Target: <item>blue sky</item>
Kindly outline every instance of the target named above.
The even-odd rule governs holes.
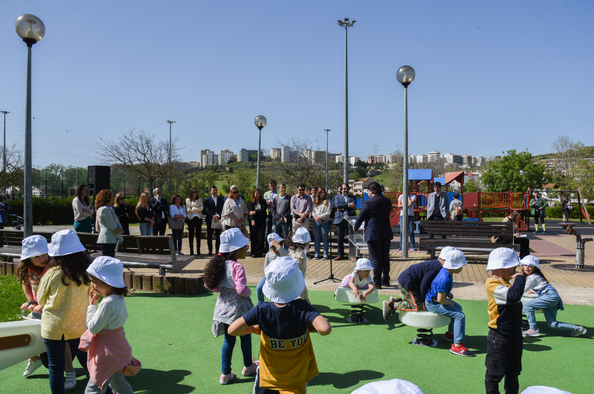
[[[0,30],[0,110],[12,111],[7,117],[7,145],[24,143],[26,46],[15,33],[14,22],[23,13],[33,13],[45,22],[47,36],[33,47],[33,165],[40,168],[53,162],[82,167],[105,163],[97,149],[99,137],[117,140],[131,127],[166,140],[169,134],[168,118],[177,122],[172,127],[184,161],[198,160],[199,149],[257,149],[257,130],[252,120],[262,113],[269,121],[263,132],[263,148],[275,147],[293,137],[310,140],[313,148],[326,149],[326,128],[330,128],[330,152],[342,153],[344,142],[344,31],[335,21],[347,17],[358,21],[349,30],[349,155],[365,157],[374,153],[376,144],[380,153],[391,153],[403,144],[403,88],[395,79],[396,70],[405,63],[415,68],[416,78],[409,88],[409,154],[419,154],[431,151],[490,156],[512,148],[538,154],[549,152],[553,141],[561,134],[594,146],[593,119],[594,2],[588,1],[415,1],[143,1],[31,1],[1,1]]]

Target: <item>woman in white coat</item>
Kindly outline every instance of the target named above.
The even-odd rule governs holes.
[[[111,205],[113,201],[113,193],[107,189],[103,189],[97,195],[95,201],[95,207],[97,211],[96,228],[99,228],[99,236],[97,242],[101,247],[102,255],[106,256],[115,257],[115,250],[118,241],[122,241],[123,239],[122,233],[123,229],[116,214]]]

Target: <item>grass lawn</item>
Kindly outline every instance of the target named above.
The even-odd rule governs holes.
[[[441,339],[446,327],[435,330],[439,343],[437,348],[418,347],[410,344],[416,333],[416,329],[402,325],[396,317],[388,324],[381,317],[380,304],[375,304],[366,314],[370,324],[350,324],[344,318],[351,308],[334,300],[332,292],[310,291],[310,298],[317,310],[328,319],[334,330],[328,337],[312,336],[320,374],[309,382],[308,393],[349,393],[367,382],[400,378],[416,383],[426,394],[438,393],[473,394],[484,392],[484,384],[487,323],[486,302],[459,300],[467,315],[466,331],[468,347],[478,355],[472,359],[449,354],[449,343]],[[143,363],[142,372],[128,380],[137,393],[250,393],[254,379],[240,376],[226,386],[219,386],[222,338],[214,338],[210,330],[216,296],[210,293],[197,296],[175,296],[140,292],[127,297],[129,316],[125,328],[135,356]],[[580,338],[569,337],[566,333],[545,327],[543,314],[537,314],[543,336],[526,340],[524,344],[523,373],[520,378],[521,389],[534,385],[554,386],[573,393],[592,393],[593,376],[590,368],[594,344],[591,340],[594,328]],[[20,393],[48,393],[47,370],[42,367],[27,379],[21,377],[27,362],[0,371],[1,392]],[[568,306],[559,314],[560,320],[594,327],[594,308],[585,306]],[[233,358],[233,368],[236,374],[241,372],[241,353],[238,341]],[[86,382],[82,369],[78,368],[78,387],[71,393],[83,393]],[[252,340],[254,357],[258,355],[259,337],[254,335]]]

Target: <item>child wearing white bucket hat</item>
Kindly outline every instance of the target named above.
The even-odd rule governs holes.
[[[66,370],[66,385],[63,380],[65,368],[65,350],[66,343],[70,348],[72,353],[76,355],[83,368],[87,370],[87,354],[78,349],[80,338],[86,329],[85,319],[88,302],[90,281],[86,273],[89,263],[89,259],[82,244],[74,230],[62,230],[53,234],[48,249],[48,253],[51,258],[49,265],[53,265],[42,278],[38,290],[38,305],[34,308],[33,312],[43,312],[41,319],[41,335],[44,341],[50,362],[49,369],[49,382],[52,393],[60,393],[65,389],[72,390],[76,384],[76,374],[74,368]]]
[[[486,270],[491,272],[491,276],[486,282],[485,287],[488,299],[489,326],[487,353],[485,362],[486,368],[485,382],[486,392],[491,393],[499,392],[499,383],[505,377],[505,392],[519,392],[518,376],[520,376],[523,341],[521,328],[522,322],[522,305],[520,301],[522,297],[526,280],[524,275],[515,271],[521,260],[514,250],[503,247],[494,250],[490,253]],[[513,277],[514,284],[509,283]]]
[[[126,338],[123,327],[128,317],[124,296],[128,293],[123,277],[123,265],[121,261],[108,256],[102,256],[95,259],[87,269],[92,285],[86,317],[87,331],[82,335],[79,348],[89,354],[87,366],[90,377],[86,388],[85,393],[105,393],[108,386],[119,394],[132,394],[133,390],[128,382],[124,379],[124,374],[128,376],[137,374],[141,367],[141,363],[132,356],[132,350]],[[104,296],[98,308],[99,296]]]
[[[244,236],[239,228],[231,228],[221,233],[219,251],[218,255],[211,259],[204,269],[204,284],[206,288],[219,293],[215,306],[212,330],[214,337],[225,336],[222,348],[222,365],[219,383],[225,385],[236,376],[231,368],[232,355],[236,340],[235,336],[231,336],[228,331],[229,325],[253,308],[253,304],[250,297],[251,292],[246,283],[245,268],[236,260],[245,259],[249,240]],[[255,374],[259,362],[252,359],[251,335],[245,335],[240,337],[244,368],[241,375],[247,376]]]
[[[450,317],[450,324],[444,338],[452,343],[450,350],[452,354],[469,357],[476,356],[464,345],[465,339],[465,314],[463,313],[461,305],[452,300],[453,296],[451,292],[453,288],[453,274],[460,273],[467,263],[463,252],[456,249],[447,253],[443,267],[439,272],[433,281],[425,299],[425,305],[428,311]]]
[[[273,232],[267,235],[267,241],[270,246],[269,252],[266,254],[264,262],[264,270],[269,265],[271,261],[281,256],[288,256],[288,250],[280,246],[280,243],[284,241],[278,234]],[[263,286],[266,281],[265,275],[258,284],[256,288],[257,300],[259,304],[265,301],[264,294],[262,290]]]
[[[344,277],[339,287],[350,287],[353,291],[354,296],[359,298],[359,302],[364,302],[367,295],[371,294],[375,289],[372,276],[370,275],[373,270],[370,260],[365,258],[361,258],[356,261],[356,266],[352,273]],[[366,290],[360,294],[359,290]]]
[[[286,239],[286,244],[288,248],[290,257],[296,261],[300,270],[304,277],[306,276],[307,264],[308,257],[309,243],[312,240],[308,229],[304,227],[299,227],[291,239]],[[308,290],[305,286],[300,296],[311,304],[311,303],[308,297]]]
[[[229,333],[236,336],[254,333],[260,335],[260,363],[254,387],[254,393],[259,393],[266,389],[295,393],[306,393],[308,381],[319,373],[309,332],[316,332],[327,336],[332,330],[327,320],[323,317],[305,300],[297,298],[305,286],[305,282],[296,262],[291,257],[279,257],[271,262],[265,271],[266,281],[263,289],[264,293],[272,302],[259,304],[229,326]],[[274,359],[274,368],[271,367]]]
[[[557,321],[557,310],[563,310],[563,302],[557,291],[548,281],[540,269],[538,258],[529,254],[520,261],[524,272],[527,277],[525,286],[524,293],[535,293],[539,297],[524,304],[524,309],[530,328],[522,333],[524,337],[536,337],[540,336],[535,316],[534,309],[542,309],[548,326],[552,328],[563,330],[571,330],[570,336],[576,337],[585,334],[588,330],[583,326],[579,326],[572,324]]]

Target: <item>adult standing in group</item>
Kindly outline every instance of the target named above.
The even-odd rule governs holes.
[[[277,184],[275,180],[271,179],[269,182],[269,189],[264,195],[264,199],[266,200],[267,206],[266,227],[265,238],[269,234],[275,230],[273,230],[274,224],[274,218],[273,220],[271,209],[274,198],[278,193],[277,190]]]
[[[348,231],[348,223],[345,219],[350,216],[356,216],[355,207],[356,209],[356,200],[354,196],[348,193],[350,189],[347,183],[343,183],[339,189],[340,193],[334,196],[332,200],[332,208],[335,212],[334,217],[334,222],[337,232],[337,256],[334,260],[341,260],[345,258],[344,253],[344,241],[345,235]]]
[[[79,185],[76,190],[72,204],[74,215],[74,230],[78,232],[92,233],[92,224],[91,217],[94,211],[93,207],[88,198],[88,185]]]
[[[427,199],[427,220],[445,220],[450,218],[448,211],[448,198],[446,193],[441,191],[441,182],[435,182],[433,186],[434,192],[430,193]],[[441,238],[447,238],[444,234]],[[429,238],[433,238],[432,234]]]
[[[313,186],[310,191],[310,195],[312,200],[312,202],[314,205],[316,200],[318,189],[318,187],[314,186]]]
[[[569,215],[571,210],[573,210],[573,206],[569,198],[567,196],[562,202],[562,208],[563,222],[569,222]]]
[[[123,235],[130,235],[129,226],[129,217],[130,209],[129,204],[125,202],[125,197],[123,193],[117,193],[114,202],[114,210],[117,216],[123,229]]]
[[[193,245],[195,236],[196,240],[196,254],[200,255],[201,236],[202,234],[203,214],[204,206],[201,198],[199,197],[195,188],[190,188],[189,192],[189,196],[186,200],[185,206],[187,217],[186,221],[188,225],[189,237],[190,255],[194,255],[194,249]]]
[[[369,259],[374,267],[373,278],[374,286],[380,290],[383,285],[390,286],[390,278],[389,274],[390,268],[390,244],[393,237],[390,221],[390,213],[392,209],[392,205],[391,200],[383,196],[382,187],[378,182],[373,182],[368,185],[369,199],[363,203],[358,217],[354,227],[354,231],[358,230],[361,224],[365,223],[365,238],[367,242],[369,254]]]
[[[146,236],[153,235],[152,227],[154,226],[155,222],[154,217],[154,213],[150,204],[150,195],[145,192],[141,194],[136,207],[136,213],[139,219],[139,228],[141,236]]]
[[[535,197],[531,199],[529,205],[531,209],[531,215],[533,216],[535,224],[535,229],[534,234],[537,234],[539,229],[539,220],[542,225],[542,235],[546,234],[546,225],[544,220],[545,216],[545,212],[547,203],[547,200],[542,197],[538,191],[535,191],[533,195]]]
[[[123,230],[118,218],[111,205],[113,200],[113,193],[107,189],[99,191],[95,199],[95,208],[97,212],[96,227],[99,227],[99,235],[97,241],[101,248],[102,255],[106,256],[115,257],[115,251],[117,242],[123,240],[122,232]]]
[[[213,254],[212,244],[213,234],[216,240],[215,245],[215,251],[218,252],[220,245],[220,237],[222,229],[222,224],[221,220],[224,203],[224,199],[222,196],[218,196],[218,191],[217,187],[213,185],[210,189],[210,196],[206,197],[204,204],[205,206],[207,229],[207,238],[208,254],[211,255]]]
[[[288,239],[292,215],[291,216],[290,199],[286,192],[286,185],[282,182],[278,188],[279,193],[274,198],[271,206],[271,210],[273,218],[275,231],[278,235],[284,239]]]
[[[302,227],[309,228],[309,216],[312,210],[313,203],[311,197],[305,193],[305,184],[301,182],[297,185],[297,189],[298,193],[292,196],[290,202],[291,212],[293,216],[293,233],[296,233],[297,229]]]
[[[248,209],[243,198],[240,198],[238,188],[236,185],[232,185],[228,196],[223,205],[222,216],[223,230],[225,231],[231,228],[239,228],[244,236],[249,237],[247,230],[245,226],[244,222],[248,215]]]
[[[153,235],[165,235],[167,223],[168,223],[169,207],[166,199],[162,196],[162,192],[160,188],[155,188],[153,191],[153,197],[150,201],[151,206],[154,213],[155,224],[153,227]]]
[[[185,208],[182,204],[182,199],[180,195],[174,194],[171,199],[169,207],[169,213],[170,217],[169,222],[169,226],[172,231],[173,237],[173,241],[175,249],[177,255],[183,255],[182,250],[182,243],[184,224],[186,216],[186,212]]]
[[[452,220],[457,221],[463,221],[464,209],[462,201],[458,198],[460,198],[460,194],[459,193],[455,193],[451,202],[449,206],[449,210]]]
[[[320,241],[322,241],[324,250],[323,253],[323,259],[326,260],[329,258],[329,234],[331,223],[331,204],[327,197],[326,189],[319,188],[316,195],[312,210],[312,216],[314,220],[313,226],[314,232],[314,249],[315,253],[313,259],[319,259],[320,251]]]
[[[513,222],[513,237],[501,237],[498,241],[505,244],[520,244],[520,259],[521,259],[530,254],[529,239],[525,235],[521,235],[516,231],[521,215],[519,211],[512,211],[511,214],[508,210],[504,215],[503,222]]]
[[[410,249],[416,251],[415,243],[414,224],[415,219],[414,214],[414,206],[416,199],[416,195],[410,194],[408,195],[406,206],[408,210],[408,232],[410,240]],[[405,197],[403,193],[398,200],[398,205],[401,209],[400,214],[400,247],[397,249],[401,250],[403,247],[405,241],[402,236],[403,232],[403,218],[404,204],[403,202]]]
[[[249,207],[250,223],[251,255],[253,257],[262,257],[264,254],[266,218],[266,210],[267,204],[259,188],[255,188],[252,193],[252,196]]]

